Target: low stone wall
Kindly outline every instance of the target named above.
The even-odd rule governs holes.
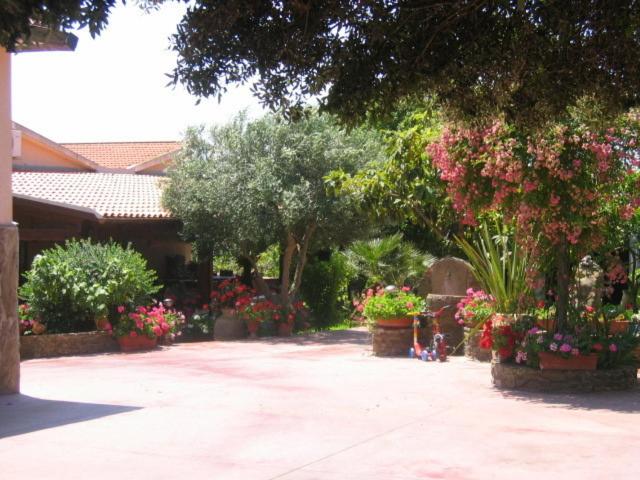
[[[413,347],[413,327],[403,328],[393,328],[375,327],[373,331],[372,340],[372,350],[374,355],[379,356],[408,356],[409,349]],[[420,329],[419,336],[419,340],[424,346],[429,341],[427,329]]]
[[[492,380],[495,387],[507,389],[556,393],[578,393],[604,391],[627,390],[634,388],[638,385],[637,373],[638,369],[634,366],[625,366],[612,369],[606,369],[589,371],[571,370],[541,370],[509,363],[493,363],[491,368]]]
[[[30,335],[20,337],[20,352],[21,360],[50,357],[100,353],[115,351],[120,350],[117,341],[105,332],[83,332],[81,333]]]

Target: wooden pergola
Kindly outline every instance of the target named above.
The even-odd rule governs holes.
[[[11,84],[11,55],[0,46],[0,394],[18,393],[20,372],[19,333],[17,314],[18,255],[18,229],[13,220],[12,187]],[[21,52],[46,51],[71,51],[75,49],[78,38],[68,33],[53,31],[37,25],[32,25],[30,37],[19,43],[17,51]]]

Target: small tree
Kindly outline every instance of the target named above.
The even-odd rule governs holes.
[[[248,261],[251,265],[256,286],[266,295],[270,295],[258,265],[258,257],[270,245],[278,243],[281,255],[280,302],[286,307],[298,293],[309,247],[314,240],[328,244],[333,242],[344,243],[366,231],[366,221],[359,216],[348,199],[331,197],[325,192],[324,178],[331,170],[339,168],[353,173],[368,160],[382,155],[377,135],[368,130],[358,129],[348,133],[337,126],[332,117],[311,112],[298,122],[290,123],[278,116],[270,115],[249,123],[242,114],[226,125],[212,128],[207,134],[202,127],[188,131],[182,153],[171,173],[164,199],[168,208],[184,222],[184,233],[187,238],[196,242],[200,251],[229,252]]]
[[[637,191],[638,167],[637,147],[640,131],[637,118],[626,116],[610,128],[597,128],[575,118],[533,135],[525,135],[499,121],[483,129],[452,128],[445,130],[439,141],[429,146],[428,150],[447,187],[454,209],[460,213],[465,224],[476,225],[478,214],[497,210],[517,224],[520,244],[537,250],[538,257],[552,259],[556,273],[556,284],[558,328],[562,328],[567,318],[572,261],[605,245],[608,227],[629,220],[634,216],[639,203]]]

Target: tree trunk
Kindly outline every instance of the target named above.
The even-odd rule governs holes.
[[[289,306],[289,293],[291,273],[291,267],[295,251],[297,247],[297,244],[293,235],[289,233],[287,237],[287,243],[283,254],[281,274],[280,291],[281,304],[284,308]]]
[[[568,244],[566,239],[563,239],[557,248],[555,256],[556,266],[556,315],[557,319],[556,324],[556,330],[561,332],[566,328],[568,316],[569,298],[570,264]]]
[[[296,298],[301,285],[303,271],[306,264],[308,249],[311,239],[316,228],[315,224],[310,224],[307,228],[303,237],[301,246],[300,246],[298,254],[298,264],[297,262],[294,278],[293,288],[291,290],[291,296]]]
[[[265,296],[266,298],[271,299],[272,295],[269,287],[262,276],[262,275],[257,266],[257,259],[247,258],[250,263],[252,267],[253,273],[253,281],[255,289],[261,294]]]

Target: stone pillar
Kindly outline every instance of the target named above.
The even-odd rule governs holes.
[[[17,227],[12,220],[11,173],[12,169],[10,87],[10,55],[0,47],[0,394],[15,393],[19,392],[19,370],[20,366],[19,345],[19,332],[17,316],[18,251],[18,234]]]

